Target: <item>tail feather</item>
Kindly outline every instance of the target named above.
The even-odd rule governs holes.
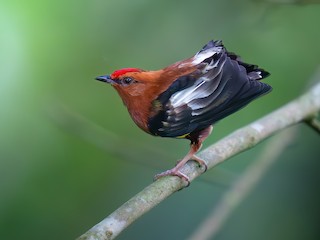
[[[208,58],[213,56],[215,53],[219,53],[218,54],[222,52],[222,49],[226,52],[227,56],[231,59],[237,61],[239,65],[243,66],[246,70],[249,79],[254,80],[260,80],[265,78],[269,76],[270,74],[269,72],[263,69],[258,67],[257,65],[246,63],[242,61],[240,56],[232,52],[227,51],[223,44],[221,40],[210,40],[195,56],[200,55],[204,56],[208,55],[208,51],[209,52],[213,53]],[[205,58],[204,60],[201,61],[205,61]]]

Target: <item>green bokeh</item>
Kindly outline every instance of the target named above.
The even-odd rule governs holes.
[[[146,69],[161,68],[183,58],[190,57],[211,39],[222,39],[229,50],[237,52],[247,61],[258,64],[271,72],[272,76],[266,80],[274,89],[272,93],[256,101],[246,108],[219,123],[205,145],[209,145],[236,129],[266,114],[296,97],[307,88],[316,69],[319,65],[320,47],[320,5],[312,4],[295,5],[270,3],[261,1],[149,1],[145,0],[97,1],[4,1],[0,2],[0,220],[0,239],[73,239],[84,232],[152,181],[153,175],[172,166],[188,150],[188,142],[180,140],[155,138],[144,133],[134,125],[120,99],[112,88],[93,80],[95,76],[108,73],[123,67],[138,67]],[[258,187],[234,213],[219,234],[218,239],[317,239],[319,191],[316,184],[319,180],[319,137],[307,127],[299,127],[298,136],[269,172]],[[118,239],[186,239],[228,188],[233,179],[229,174],[237,176],[254,160],[266,143],[255,148],[232,159],[193,183],[191,187],[176,194],[140,219],[121,235]]]

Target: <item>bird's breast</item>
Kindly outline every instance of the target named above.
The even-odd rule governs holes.
[[[141,102],[136,101],[137,104],[132,104],[132,103],[127,105],[128,111],[132,119],[139,128],[148,133],[150,133],[148,127],[148,117],[149,109],[150,107],[144,105],[143,102],[139,101]]]

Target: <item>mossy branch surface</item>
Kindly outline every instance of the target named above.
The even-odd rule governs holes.
[[[199,157],[205,160],[208,166],[208,170],[227,160],[231,157],[256,145],[265,139],[288,127],[313,118],[320,110],[320,81],[307,92],[301,96],[275,111],[256,121],[236,131],[199,153]],[[113,239],[117,236],[127,227],[138,218],[157,205],[162,201],[175,192],[185,187],[185,182],[177,177],[168,176],[160,179],[152,183],[121,206],[99,223],[78,238],[78,240],[106,240]],[[203,173],[195,162],[190,161],[180,170],[185,174],[193,181],[197,177]]]

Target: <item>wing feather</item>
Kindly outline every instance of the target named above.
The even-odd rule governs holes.
[[[270,74],[254,65],[242,62],[238,56],[233,53],[229,53],[223,46],[221,41],[210,41],[200,52],[196,54],[194,62],[199,62],[198,74],[193,74],[180,77],[174,81],[172,85],[155,100],[162,102],[163,108],[155,115],[149,119],[149,129],[152,134],[167,137],[178,137],[205,128],[227,116],[240,109],[259,96],[270,91],[272,87],[259,81]]]

